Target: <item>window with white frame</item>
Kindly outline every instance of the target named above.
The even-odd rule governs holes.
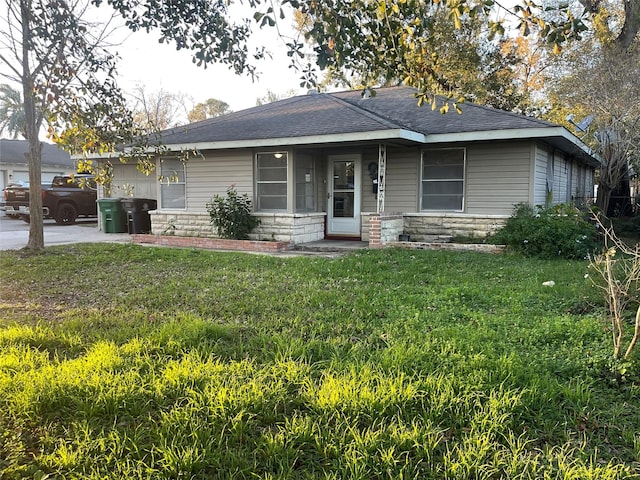
[[[449,148],[447,149],[436,149],[424,151],[422,155],[421,188],[421,210],[450,211],[463,211],[465,162],[466,152],[464,148]]]
[[[160,160],[160,207],[163,209],[186,209],[186,178],[184,162],[177,158],[166,158]]]
[[[256,210],[261,211],[270,211],[287,210],[288,159],[287,152],[274,152],[272,153],[259,153],[256,157]]]

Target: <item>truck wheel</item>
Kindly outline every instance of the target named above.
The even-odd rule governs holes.
[[[75,208],[72,204],[64,203],[59,205],[56,211],[55,218],[56,223],[60,225],[70,225],[74,224],[77,217],[77,213]]]

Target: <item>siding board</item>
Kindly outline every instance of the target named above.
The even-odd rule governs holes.
[[[385,207],[386,212],[415,212],[417,208],[419,183],[418,175],[419,163],[419,149],[399,149],[387,148]],[[370,162],[378,162],[378,151],[367,150],[363,155],[362,170],[362,197],[361,208],[362,212],[376,212],[377,206],[377,199],[372,190],[372,181],[369,175],[368,166]]]
[[[388,212],[413,212],[417,211],[418,205],[418,196],[420,181],[418,177],[419,165],[419,150],[391,150],[387,156],[387,171],[385,203],[385,210]]]
[[[568,178],[569,174],[567,161],[563,155],[558,152],[554,152],[554,175],[553,204],[563,203],[568,201]]]
[[[137,170],[136,163],[130,164],[117,164],[113,165],[113,179],[111,196],[116,197],[121,197],[128,196],[129,190],[133,197],[153,199],[158,199],[158,195],[159,183],[157,179],[158,173],[152,173],[148,176]]]
[[[467,146],[467,152],[465,182],[465,212],[472,214],[488,214],[507,215],[512,213],[514,204],[521,202],[527,202],[529,198],[530,155],[531,147],[526,141],[516,143],[491,143]]]
[[[251,151],[244,150],[239,152],[208,152],[204,159],[196,157],[190,159],[186,164],[187,202],[187,210],[195,212],[206,212],[206,204],[217,194],[223,195],[231,184],[235,184],[236,190],[240,193],[247,193],[253,201],[253,155]]]
[[[535,163],[534,196],[534,205],[545,205],[546,201],[547,186],[546,183],[548,155],[547,150],[537,145],[535,155]]]

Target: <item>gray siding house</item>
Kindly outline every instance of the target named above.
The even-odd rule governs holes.
[[[174,180],[165,183],[138,173],[133,165],[115,165],[113,190],[158,200],[158,209],[151,213],[153,234],[215,237],[205,206],[215,194],[224,194],[230,185],[249,195],[261,224],[252,234],[254,239],[286,241],[293,245],[329,238],[350,238],[364,240],[375,246],[396,240],[402,232],[417,241],[438,241],[454,235],[484,236],[502,225],[517,203],[544,204],[560,203],[593,196],[594,171],[600,163],[587,146],[562,126],[516,114],[472,104],[462,104],[462,115],[452,111],[443,115],[427,106],[418,107],[414,89],[405,87],[378,88],[372,97],[359,91],[315,93],[291,98],[161,132],[161,141],[170,151],[157,159],[157,175]],[[183,164],[173,152],[194,150],[198,153]]]
[[[29,145],[26,140],[0,139],[0,190],[11,184],[24,184],[29,182],[28,163],[26,155],[28,151]],[[68,153],[52,144],[47,143],[43,143],[42,148],[41,171],[43,184],[49,182],[57,175],[63,175],[75,172],[77,166]]]

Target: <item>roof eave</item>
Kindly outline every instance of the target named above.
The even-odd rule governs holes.
[[[512,129],[490,130],[427,135],[426,144],[438,144],[445,143],[502,140],[533,139],[546,140],[557,139],[566,147],[571,146],[574,151],[569,153],[577,153],[584,157],[586,161],[596,167],[601,165],[601,161],[597,154],[588,146],[565,128],[561,126],[549,127]]]
[[[197,150],[201,151],[244,148],[265,148],[280,147],[292,145],[307,145],[337,143],[347,143],[369,141],[407,141],[417,143],[425,143],[426,138],[424,134],[404,129],[389,129],[385,130],[379,130],[338,134],[272,138],[225,141],[203,142],[176,144],[167,144],[166,147],[173,151]]]
[[[247,148],[275,148],[296,145],[333,144],[359,142],[374,142],[403,141],[418,144],[430,145],[447,143],[528,139],[536,139],[550,141],[556,141],[566,150],[570,153],[582,156],[586,162],[596,167],[600,166],[600,160],[596,153],[563,126],[551,127],[488,130],[425,135],[421,133],[406,129],[391,129],[334,134],[255,139],[168,144],[164,145],[168,152],[220,150]],[[109,159],[118,158],[127,154],[126,150],[122,152],[109,152],[90,156],[95,159]],[[158,146],[150,146],[145,153],[155,153]]]
[[[247,148],[274,148],[295,145],[307,145],[337,143],[367,142],[376,141],[382,142],[389,141],[402,141],[420,144],[425,144],[426,136],[420,133],[404,129],[386,129],[379,130],[338,134],[272,138],[222,141],[183,143],[175,143],[162,145],[170,152],[220,150]],[[122,152],[107,152],[90,156],[95,159],[114,159],[126,154],[126,150]],[[154,153],[158,148],[154,146],[147,149],[145,153]]]

